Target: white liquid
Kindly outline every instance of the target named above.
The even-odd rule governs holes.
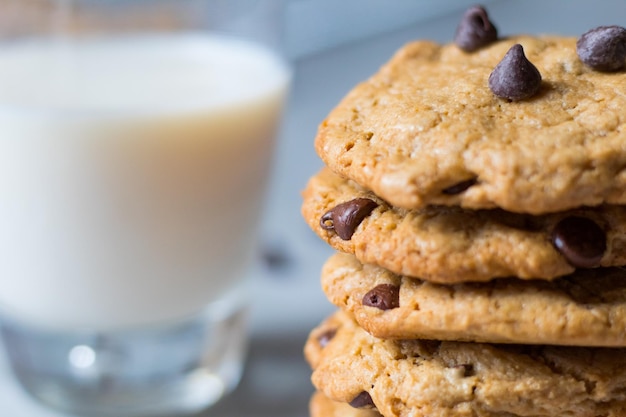
[[[64,327],[116,328],[180,318],[196,312],[240,281],[250,257],[275,131],[289,80],[289,71],[269,52],[236,41],[192,35],[180,36],[121,39],[94,39],[71,45],[40,41],[0,46],[0,307],[10,314],[41,325]]]

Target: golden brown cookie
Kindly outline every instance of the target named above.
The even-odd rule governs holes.
[[[626,204],[626,71],[598,72],[583,64],[577,54],[575,38],[551,36],[513,36],[496,41],[473,52],[464,52],[455,44],[442,45],[426,41],[409,43],[401,49],[372,77],[354,88],[320,124],[315,143],[318,154],[332,170],[356,181],[393,205],[410,209],[433,205],[458,205],[470,209],[502,208],[508,211],[537,214],[561,211],[581,206]],[[531,97],[513,101],[497,97],[489,86],[490,75],[516,43],[521,45],[525,58],[538,69],[541,79],[538,91]],[[506,71],[498,79],[506,79]]]
[[[543,280],[525,281],[512,278],[497,279],[486,283],[470,283],[450,285],[436,284],[397,275],[375,265],[362,265],[353,255],[338,253],[329,258],[322,270],[322,288],[330,301],[355,318],[359,325],[377,337],[403,339],[413,338],[501,343],[568,345],[587,346],[626,347],[626,270],[621,268],[602,268],[591,270],[580,270],[571,275],[548,282]]]
[[[565,212],[536,216],[506,212],[501,210],[468,210],[455,207],[440,206],[409,210],[392,207],[374,194],[326,169],[311,178],[303,194],[303,216],[311,228],[335,249],[354,254],[360,261],[379,265],[399,274],[416,277],[433,282],[448,283],[489,280],[495,277],[513,276],[525,279],[549,279],[572,273],[576,267],[615,266],[626,264],[626,206],[613,205],[575,209]],[[344,206],[355,200],[372,200],[375,205],[364,208],[370,211],[360,219],[336,213]],[[336,228],[349,223],[352,234],[347,235],[345,230]],[[334,221],[328,212],[336,214]],[[342,212],[349,213],[349,207]]]
[[[518,416],[547,417],[561,416],[582,417],[623,417],[626,413],[626,349],[513,345],[498,345],[462,342],[445,342],[421,340],[394,341],[375,338],[342,313],[336,313],[312,331],[305,347],[307,358],[314,370],[312,380],[316,388],[335,401],[350,402],[358,399],[359,404],[368,404],[367,396],[384,417],[514,417]]]

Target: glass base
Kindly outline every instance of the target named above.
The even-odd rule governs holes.
[[[239,306],[226,312],[209,310],[201,315],[167,326],[103,332],[67,332],[44,330],[27,326],[9,318],[2,321],[1,330],[8,357],[16,377],[26,391],[42,402],[63,411],[96,416],[130,416],[167,415],[193,413],[205,409],[236,387],[241,376],[246,347],[246,310]]]

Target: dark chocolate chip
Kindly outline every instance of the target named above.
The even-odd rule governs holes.
[[[367,391],[363,391],[357,395],[354,399],[349,402],[349,405],[355,408],[375,408],[375,405],[370,395]]]
[[[576,46],[578,55],[582,62],[594,70],[608,72],[617,71],[626,67],[626,28],[618,26],[601,26],[590,30],[583,34],[578,40]]]
[[[329,329],[319,335],[317,338],[319,344],[322,348],[326,347],[329,342],[333,339],[336,334],[337,330],[335,329]]]
[[[497,40],[498,36],[497,29],[489,19],[485,8],[479,5],[475,5],[466,10],[455,32],[454,41],[459,48],[467,52],[472,52]]]
[[[469,364],[459,364],[461,365],[456,365],[454,368],[459,370],[460,374],[464,377],[469,377],[474,375],[474,369],[473,365]]]
[[[383,310],[387,310],[399,307],[399,287],[389,284],[380,284],[365,294],[362,301],[362,305],[374,307]]]
[[[450,195],[454,195],[459,194],[463,192],[472,186],[476,184],[477,180],[476,178],[472,178],[458,183],[446,188],[442,190],[443,194]]]
[[[541,85],[542,76],[536,67],[527,59],[524,53],[523,48],[519,43],[512,46],[495,68],[489,77],[488,83],[491,90],[496,96],[513,101],[519,101],[530,97],[537,93]]]
[[[557,249],[567,260],[572,266],[582,268],[589,268],[597,266],[602,258],[606,249],[606,234],[600,226],[588,218],[577,216],[565,217],[557,223],[552,232],[552,240],[554,245]]]
[[[334,231],[333,216],[333,212],[332,210],[325,213],[324,213],[320,220],[320,226],[324,229],[330,231]]]
[[[363,220],[366,217],[377,207],[377,203],[371,199],[365,198],[358,198],[347,202],[342,203],[325,213],[320,220],[320,226],[326,230],[334,230],[341,239],[346,240],[350,240],[356,229]]]

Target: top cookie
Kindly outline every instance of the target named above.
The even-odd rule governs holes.
[[[411,43],[402,48],[379,72],[353,89],[328,116],[319,128],[315,143],[318,154],[330,168],[369,189],[395,206],[411,209],[433,204],[456,205],[472,209],[500,207],[509,211],[538,214],[606,203],[626,204],[626,118],[623,111],[626,106],[626,71],[608,73],[594,71],[581,62],[576,53],[576,38],[516,36],[500,40],[471,53],[465,52],[454,44],[441,45],[425,41]],[[489,88],[489,75],[511,48],[520,43],[526,57],[539,70],[542,80],[538,92],[532,97],[516,101],[499,98]]]

